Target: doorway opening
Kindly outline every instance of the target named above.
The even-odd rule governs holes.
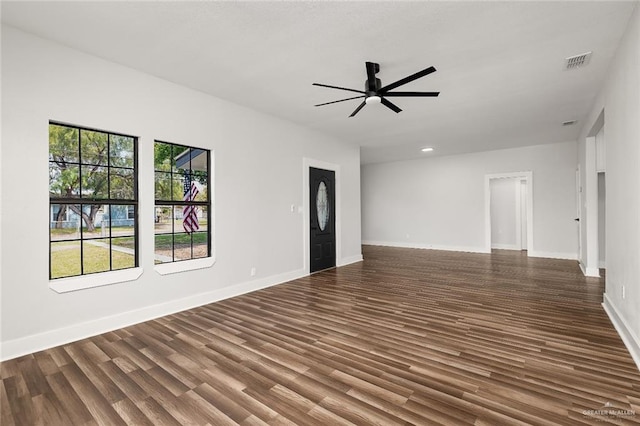
[[[581,179],[582,191],[580,224],[581,238],[580,267],[585,276],[596,277],[601,277],[601,268],[606,265],[606,194],[605,147],[606,143],[604,126],[605,122],[605,113],[603,109],[585,139],[583,156],[584,168]]]
[[[491,252],[491,249],[502,249],[526,251],[529,255],[533,246],[533,225],[532,214],[533,210],[532,183],[532,172],[518,172],[514,173],[493,174],[485,176],[485,203],[486,207],[485,222],[485,246],[486,252]]]

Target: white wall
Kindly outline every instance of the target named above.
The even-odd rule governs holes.
[[[606,268],[606,184],[605,173],[598,173],[598,234],[599,268]]]
[[[606,256],[607,268],[604,306],[639,367],[640,363],[640,119],[640,24],[640,7],[637,3],[610,68],[602,90],[595,101],[591,112],[583,127],[580,140],[580,153],[589,151],[588,138],[603,110],[606,141],[605,147],[606,153]],[[584,154],[580,158],[582,168],[587,167]],[[593,177],[591,185],[597,185],[597,178]],[[589,170],[595,174],[595,165]]]
[[[339,265],[361,260],[360,221],[360,178],[359,149],[281,120],[58,45],[5,26],[2,30],[2,268],[1,342],[3,359],[229,296],[305,275],[303,214],[291,211],[291,205],[306,207],[303,201],[303,158],[308,158],[337,165],[340,169],[341,213],[337,219],[342,233]],[[53,120],[139,136],[140,265],[145,271],[137,281],[60,294],[48,289],[48,120]],[[153,213],[154,209],[153,138],[211,149],[215,156],[215,242],[217,261],[212,268],[162,276],[154,271]],[[251,266],[257,269],[256,277],[250,277]]]
[[[575,193],[576,142],[560,143],[461,155],[437,157],[408,161],[366,165],[362,167],[362,180],[363,239],[364,243],[485,252],[485,203],[484,178],[486,174],[532,171],[534,180],[528,190],[533,192],[533,248],[529,255],[576,259],[577,252],[577,233],[574,221],[576,208]]]
[[[491,247],[501,249],[518,249],[516,231],[520,233],[520,229],[516,229],[516,210],[520,211],[516,207],[516,184],[520,186],[520,179],[512,178],[490,179],[490,190],[491,198],[490,202],[491,220]]]

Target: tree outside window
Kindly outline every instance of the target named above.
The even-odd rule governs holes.
[[[51,122],[49,126],[50,256],[50,279],[128,268],[137,267],[137,141],[135,137]]]
[[[192,259],[211,257],[210,196],[210,151],[166,142],[156,141],[154,145],[155,199],[155,264]]]

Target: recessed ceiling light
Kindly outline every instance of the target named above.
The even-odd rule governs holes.
[[[425,147],[427,148],[422,148],[421,151],[424,152],[430,152],[434,150],[434,148],[430,147]]]

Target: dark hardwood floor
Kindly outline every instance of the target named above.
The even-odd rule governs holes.
[[[528,258],[519,252],[499,251],[490,255],[364,246],[365,262],[337,269],[1,363],[0,409],[2,426],[42,424],[47,425],[206,425],[285,425],[398,424],[491,425],[640,424],[640,374],[601,306],[603,281],[583,277],[575,261]]]

